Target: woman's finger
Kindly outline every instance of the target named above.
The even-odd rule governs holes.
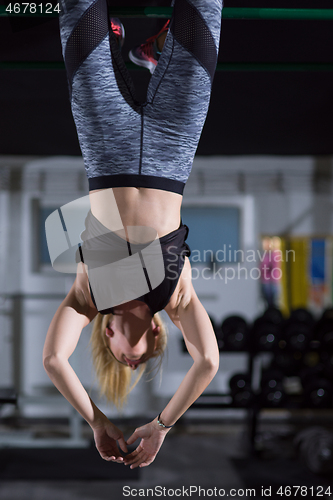
[[[119,446],[123,452],[127,453],[128,451],[125,440],[124,441],[124,437],[122,437],[118,439],[118,442]]]
[[[134,468],[139,466],[142,462],[146,460],[146,455],[144,451],[145,450],[141,450],[141,452],[139,452],[137,456],[133,459],[129,465],[130,465],[130,468]]]
[[[137,448],[125,457],[124,456],[126,465],[128,465],[132,463],[136,460],[137,460],[138,455],[144,451],[140,443]]]
[[[142,468],[140,467],[145,467],[150,465],[153,461],[154,460],[146,460],[145,462],[141,463],[139,467]]]
[[[126,445],[130,445],[132,444],[140,437],[138,433],[138,432],[137,428],[132,435],[128,438],[126,443],[128,444]]]
[[[132,464],[136,459],[136,455],[131,454],[130,456],[126,456],[125,459],[125,464],[128,465]]]
[[[108,460],[109,461],[111,461],[117,463],[123,463],[124,461],[122,457],[111,456]]]
[[[138,461],[138,458],[136,457],[128,461],[125,461],[126,466],[127,465],[131,465]]]
[[[130,466],[131,469],[139,467],[142,467],[150,464],[149,457],[141,457],[139,461],[135,462],[134,464]],[[144,465],[145,464],[147,465]]]
[[[126,465],[130,465],[134,463],[140,459],[140,452],[141,454],[143,450],[138,448],[135,450],[129,455],[125,457],[125,463]]]
[[[111,461],[115,461],[117,460],[122,461],[124,460],[120,457],[112,456],[107,456],[103,458],[106,460]]]

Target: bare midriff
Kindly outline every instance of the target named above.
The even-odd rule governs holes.
[[[148,188],[124,187],[113,188],[89,191],[92,214],[106,227],[112,230],[119,230],[121,226],[125,227],[132,226],[144,226],[152,228],[156,230],[159,238],[179,228],[180,222],[180,214],[182,199],[182,195],[172,192]]]

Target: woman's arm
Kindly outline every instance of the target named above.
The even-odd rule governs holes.
[[[193,360],[193,364],[183,380],[175,394],[161,414],[161,419],[165,425],[173,425],[187,409],[191,406],[207,387],[214,377],[217,372],[219,365],[219,352],[215,334],[210,320],[206,311],[202,305],[192,286],[192,294],[189,303],[185,305],[181,302],[178,308],[178,318],[174,316],[174,322],[182,332],[186,345],[187,349]]]
[[[69,358],[75,349],[83,328],[89,324],[98,312],[91,306],[86,298],[85,278],[87,274],[79,272],[75,281],[69,293],[58,309],[52,321],[48,330],[43,352],[43,363],[46,371],[51,380],[61,393],[88,423],[94,432],[96,445],[102,457],[108,460],[123,461],[116,444],[117,440],[123,451],[127,451],[123,435],[120,430],[115,427],[91,400],[69,362]]]
[[[215,335],[212,325],[207,313],[197,297],[191,282],[191,271],[190,264],[188,258],[183,270],[181,284],[176,302],[171,304],[166,310],[172,320],[182,332],[189,353],[193,360],[193,365],[187,373],[173,397],[161,414],[161,421],[167,426],[173,425],[202,393],[209,384],[217,372],[219,364],[219,352]],[[154,459],[169,429],[160,428],[156,420],[137,430],[126,443],[131,444],[139,437],[143,438],[136,451],[129,456],[125,458],[125,464],[132,464],[131,467],[149,465]],[[154,449],[154,440],[157,445]]]

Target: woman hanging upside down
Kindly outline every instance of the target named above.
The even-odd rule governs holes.
[[[146,67],[153,73],[148,87],[146,103],[137,102],[131,79],[121,55],[124,29],[119,20],[111,17],[106,0],[63,0],[60,21],[61,40],[68,78],[72,109],[89,183],[90,207],[78,254],[77,276],[69,293],[56,312],[48,331],[43,354],[45,368],[54,384],[92,428],[97,449],[103,459],[126,464],[132,468],[147,466],[154,460],[169,430],[202,393],[218,371],[219,355],[216,338],[210,321],[191,284],[190,250],[186,242],[188,228],[182,224],[180,215],[183,191],[189,175],[208,109],[220,38],[222,0],[175,0],[171,20],[158,35],[130,52],[131,60]],[[76,346],[83,328],[94,320],[92,339],[93,358],[102,392],[119,407],[123,405],[130,390],[131,373],[138,368],[140,376],[148,359],[162,356],[166,343],[164,327],[158,314],[163,308],[182,333],[193,364],[168,404],[154,420],[137,429],[126,442],[122,433],[97,407],[88,395],[68,361]],[[121,282],[116,285],[109,279],[110,295],[106,285],[99,286],[103,273],[94,274],[94,269],[103,269],[101,262],[96,264],[94,254],[105,263],[109,250],[115,256],[123,255],[124,249],[143,267],[146,288],[129,300],[125,300],[127,290],[136,285],[136,277],[124,268],[124,295],[120,297]],[[144,263],[145,250],[152,243],[151,231],[155,232],[161,248],[163,275],[154,286],[148,263]],[[133,444],[137,439],[141,439],[135,451],[127,454],[127,445]]]

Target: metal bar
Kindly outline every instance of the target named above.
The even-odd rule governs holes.
[[[231,72],[242,71],[248,72],[251,71],[270,72],[274,71],[279,72],[290,72],[305,71],[312,72],[325,71],[323,72],[333,71],[333,63],[262,63],[260,62],[256,63],[248,62],[250,63],[234,62],[229,63],[221,62],[217,64],[217,71],[227,71]],[[0,70],[65,70],[64,62],[56,62],[12,61],[10,62],[0,62]],[[129,70],[136,70],[141,71],[145,69],[130,62],[125,64]]]
[[[333,9],[294,9],[272,8],[225,8],[222,14],[223,19],[249,19],[272,20],[333,20]]]
[[[333,9],[299,9],[267,8],[237,8],[225,7],[222,12],[223,19],[241,19],[274,20],[333,20]],[[145,17],[156,18],[160,17],[165,18],[171,17],[173,7],[112,7],[111,12],[114,16],[123,17]],[[23,6],[21,12],[17,13],[12,13],[6,12],[6,5],[0,5],[0,17],[29,17],[59,17],[57,12],[48,13],[42,12],[31,13],[27,12],[23,13]],[[15,1],[12,4],[14,7]]]
[[[21,297],[18,295],[14,295],[12,298],[13,302],[12,311],[13,311],[12,320],[13,351],[13,363],[12,367],[13,371],[14,388],[16,393],[20,393],[22,391],[23,383],[23,376],[22,353],[21,349],[22,345],[23,317],[23,303]]]
[[[25,431],[16,431],[18,430],[12,432],[8,431],[5,433],[0,434],[0,448],[53,448],[87,448],[91,446],[91,441],[88,439],[76,439],[71,437],[65,438],[44,438],[36,437],[33,432]]]
[[[7,70],[17,70],[15,69],[24,70],[64,70],[65,68],[64,62],[46,61],[7,61],[2,61],[0,64],[0,69]]]
[[[263,72],[267,71],[269,72],[273,71],[282,72],[309,71],[307,72],[328,71],[333,71],[333,63],[217,63],[217,71],[259,71]]]
[[[13,300],[34,299],[39,300],[43,299],[52,300],[63,300],[66,296],[66,294],[55,293],[51,294],[41,293],[20,293],[12,294],[0,293],[0,297],[7,299]]]

